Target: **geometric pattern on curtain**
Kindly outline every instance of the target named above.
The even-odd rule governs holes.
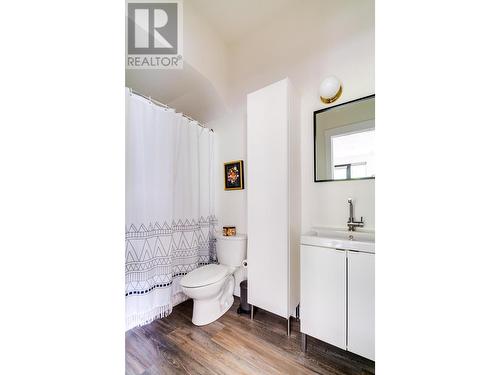
[[[215,231],[216,220],[214,216],[209,217],[169,223],[142,225],[137,229],[133,224],[126,230],[126,296],[148,293],[155,289],[170,286],[174,278],[182,276],[199,267],[216,261],[215,240]]]

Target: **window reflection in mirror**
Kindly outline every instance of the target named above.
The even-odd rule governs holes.
[[[375,177],[375,100],[374,96],[364,98],[314,112],[315,155],[315,181],[347,180],[373,178]]]

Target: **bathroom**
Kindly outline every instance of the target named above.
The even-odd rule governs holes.
[[[159,360],[143,361],[145,352],[136,347],[153,332],[173,329],[173,333],[155,337],[161,343],[181,352],[208,339],[211,351],[222,351],[221,358],[208,364],[201,360],[195,366],[179,359],[188,370],[199,371],[196,366],[226,373],[287,373],[291,372],[348,373],[375,373],[375,154],[374,1],[345,2],[316,0],[308,3],[275,1],[264,4],[191,1],[182,2],[184,64],[181,69],[138,69],[135,62],[126,72],[127,171],[126,200],[126,373],[139,374],[166,364]],[[227,332],[243,328],[277,330],[275,339],[293,348],[291,352],[271,345],[271,336],[254,334],[243,340],[249,343],[260,342],[277,355],[263,358],[260,365],[251,358],[263,356],[256,348],[245,354],[226,346]],[[179,329],[187,323],[200,338],[179,342]],[[234,356],[251,364],[227,369]],[[194,199],[201,208],[167,203],[171,199],[181,203]],[[195,48],[205,47],[205,54],[191,52]],[[177,311],[190,316],[189,320],[178,318]],[[322,350],[329,353],[321,358],[315,352]],[[301,356],[293,360],[285,358],[292,354]],[[260,24],[259,28],[249,28],[249,24]]]
[[[120,374],[141,375],[164,374],[472,374],[495,373],[499,330],[498,282],[498,247],[493,233],[500,189],[495,174],[499,148],[495,125],[498,60],[494,49],[498,12],[485,5],[450,2],[376,2],[372,0],[132,0],[117,3],[92,0],[68,8],[65,2],[6,3],[0,28],[5,28],[3,46],[9,53],[2,80],[6,103],[2,106],[1,171],[2,285],[2,368],[4,373]]]

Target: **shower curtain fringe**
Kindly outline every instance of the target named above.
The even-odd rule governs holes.
[[[148,324],[157,319],[161,319],[170,314],[172,310],[172,306],[168,305],[163,305],[165,306],[160,306],[153,309],[149,311],[138,314],[133,315],[126,318],[126,330],[127,330],[136,326],[142,326]]]
[[[151,310],[137,314],[126,317],[126,325],[125,329],[128,330],[137,326],[143,326],[148,324],[154,321],[154,320],[163,318],[169,315],[172,311],[173,307],[187,300],[188,298],[184,293],[180,292],[172,296],[171,304],[159,306]]]

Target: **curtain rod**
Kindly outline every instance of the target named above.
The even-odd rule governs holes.
[[[165,108],[174,110],[175,112],[175,109],[169,106],[154,99],[136,91],[131,88],[128,88],[130,92],[131,93],[141,97],[157,105]],[[209,131],[213,132],[213,129],[209,128],[204,124],[198,121],[183,113],[179,113],[181,116],[187,119],[196,123],[200,127],[209,129]]]

